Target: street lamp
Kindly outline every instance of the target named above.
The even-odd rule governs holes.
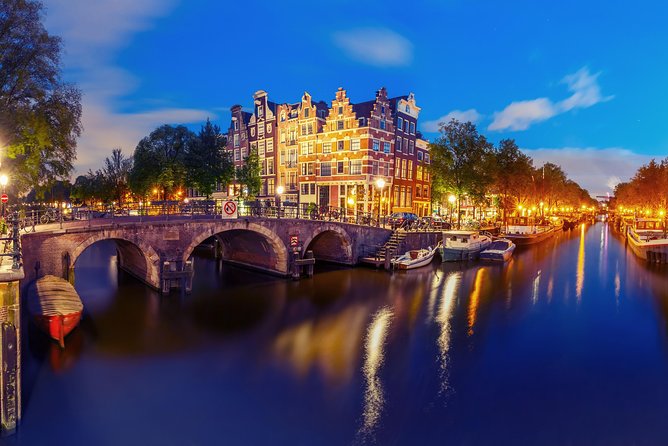
[[[378,224],[380,224],[381,208],[381,202],[382,192],[385,185],[385,180],[382,178],[378,178],[375,182],[376,185],[379,190],[378,214]]]
[[[284,192],[285,190],[284,186],[280,185],[276,187],[276,196],[277,214],[277,218],[280,218],[281,202],[281,196]]]
[[[8,176],[5,174],[0,174],[0,186],[2,186],[2,193],[4,196],[6,186],[8,183]],[[4,220],[5,214],[5,203],[3,199],[2,204],[2,217]]]
[[[448,197],[448,201],[450,204],[450,226],[452,229],[453,219],[453,210],[456,199],[455,195],[451,194]]]

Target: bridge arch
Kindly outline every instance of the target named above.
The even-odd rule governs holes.
[[[304,251],[312,250],[316,259],[345,264],[354,264],[353,257],[353,242],[348,232],[339,225],[329,224],[324,225],[308,239],[304,241]]]
[[[184,249],[182,261],[186,261],[192,254],[196,246],[208,239],[215,236],[223,245],[223,255],[226,260],[235,262],[276,273],[288,274],[288,250],[282,239],[273,231],[258,223],[245,222],[219,223],[211,225],[193,237],[191,243]]]
[[[67,253],[71,258],[70,268],[73,268],[78,258],[87,248],[100,241],[107,240],[111,240],[116,243],[118,255],[118,265],[123,269],[154,288],[160,288],[160,255],[149,245],[142,242],[133,241],[124,236],[122,232],[118,231],[97,233],[87,238],[76,246],[72,251]]]

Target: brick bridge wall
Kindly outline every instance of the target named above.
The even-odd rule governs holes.
[[[302,253],[311,249],[317,259],[353,265],[364,252],[364,246],[381,245],[389,238],[391,230],[340,223],[290,219],[268,219],[247,217],[234,220],[177,220],[154,222],[120,221],[102,226],[87,227],[85,223],[72,223],[65,225],[64,229],[22,235],[23,264],[27,283],[46,273],[69,278],[77,259],[86,248],[101,240],[115,240],[117,244],[119,265],[152,287],[159,289],[163,262],[169,261],[181,264],[191,256],[194,248],[212,236],[216,236],[222,243],[223,257],[228,260],[249,265],[278,275],[287,275],[290,270],[291,255],[290,238],[296,235],[303,248]]]

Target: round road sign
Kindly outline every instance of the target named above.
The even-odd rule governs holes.
[[[3,203],[7,203],[8,201],[8,195],[3,193],[0,197],[1,202]]]

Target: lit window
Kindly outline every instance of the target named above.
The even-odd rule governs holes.
[[[360,140],[358,139],[355,139],[351,140],[351,149],[352,151],[356,151],[360,149]]]
[[[373,151],[374,151],[378,152],[380,148],[380,145],[378,140],[373,140]]]

